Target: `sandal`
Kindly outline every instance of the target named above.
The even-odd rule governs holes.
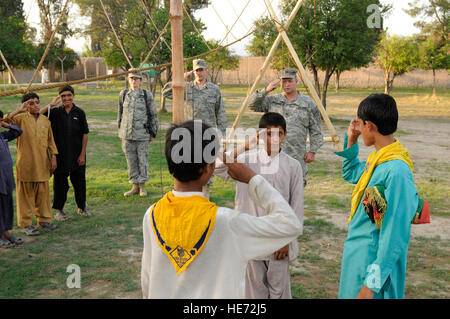
[[[16,245],[20,245],[24,243],[24,240],[21,238],[17,238],[16,236],[12,235],[11,234],[9,238],[6,238],[12,243]]]
[[[9,239],[4,238],[0,240],[0,248],[11,248],[15,246],[16,245],[8,240]]]
[[[39,230],[35,227],[34,226],[30,226],[24,229],[24,233],[29,236],[35,236],[40,235],[40,234]]]
[[[56,225],[52,223],[48,222],[43,222],[38,224],[40,225],[38,226],[45,228],[51,229],[52,230],[56,228]]]
[[[90,217],[90,213],[86,210],[83,210],[79,208],[78,207],[77,212],[78,214],[84,217]]]
[[[69,215],[68,217],[63,211],[59,211],[55,216],[55,219],[59,221],[65,221],[69,219]]]

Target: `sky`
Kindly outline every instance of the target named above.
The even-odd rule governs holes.
[[[252,22],[260,17],[266,10],[265,4],[264,0],[212,0],[212,6],[211,4],[206,8],[199,10],[195,13],[196,17],[201,19],[208,28],[202,34],[207,40],[211,39],[220,40],[224,44],[232,42],[248,33],[252,26]],[[381,0],[381,3],[394,5],[391,14],[384,20],[384,27],[388,29],[388,33],[392,35],[411,35],[420,31],[413,26],[414,20],[402,10],[408,8],[408,3],[412,0]],[[25,13],[28,23],[39,30],[39,19],[38,8],[36,0],[23,0]],[[69,47],[80,53],[89,42],[84,38],[70,38],[65,40]],[[69,4],[70,9],[69,14],[77,24],[88,25],[89,21],[88,18],[80,18],[80,14],[76,5]],[[230,47],[234,54],[242,56],[248,55],[245,48],[248,44],[251,37],[249,37],[244,40]],[[279,11],[278,4],[281,0],[271,0],[272,5],[277,14]],[[227,36],[227,28],[231,29],[230,33]],[[240,15],[240,19],[236,18]]]

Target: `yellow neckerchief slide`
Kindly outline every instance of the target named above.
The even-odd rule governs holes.
[[[402,146],[400,142],[395,138],[395,142],[389,145],[384,147],[377,151],[376,150],[371,153],[367,159],[365,172],[363,173],[356,186],[352,194],[351,203],[351,214],[347,222],[350,223],[355,213],[364,192],[370,180],[375,167],[380,164],[387,161],[398,159],[402,160],[408,165],[413,172],[413,164],[410,158],[408,150]]]
[[[166,254],[173,265],[178,275],[187,268],[192,261],[200,254],[208,239],[213,229],[218,207],[207,199],[199,195],[184,197],[174,197],[173,192],[168,192],[165,196],[154,205],[151,214],[151,223],[158,243],[164,254]]]

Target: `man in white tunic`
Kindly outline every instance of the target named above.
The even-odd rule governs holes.
[[[141,274],[141,283],[144,298],[245,298],[245,273],[248,261],[259,256],[271,254],[296,238],[301,233],[301,224],[291,208],[281,194],[270,185],[262,176],[258,175],[242,163],[227,163],[229,175],[240,182],[248,183],[248,196],[267,211],[267,216],[257,217],[230,209],[217,206],[205,198],[202,189],[214,172],[215,164],[215,156],[204,156],[207,151],[214,155],[218,148],[218,139],[213,136],[209,140],[202,138],[210,127],[200,122],[200,134],[194,134],[194,128],[199,121],[188,121],[179,126],[175,126],[167,131],[165,152],[170,174],[174,176],[174,190],[168,193],[158,202],[148,209],[143,220],[143,231],[144,243]],[[199,138],[203,154],[201,162],[185,160],[179,162],[174,156],[176,148],[182,142],[190,141],[189,149],[194,150]],[[180,132],[191,132],[181,138],[176,134]],[[191,160],[196,155],[191,152]]]
[[[286,123],[281,113],[267,112],[261,118],[259,124],[259,130],[266,130],[263,136],[259,134],[265,142],[265,147],[258,149],[254,149],[242,154],[238,154],[243,147],[238,147],[234,153],[238,162],[247,164],[256,173],[262,176],[276,189],[280,192],[283,197],[290,205],[302,225],[304,212],[303,201],[303,175],[300,163],[280,149],[286,134]],[[295,239],[274,253],[256,258],[249,262],[246,275],[246,298],[267,299],[291,299],[289,263],[298,257],[298,241]],[[248,197],[248,184],[236,182],[235,210],[259,217],[269,214],[266,210]],[[218,165],[215,170],[215,175],[225,179],[229,177],[226,166]],[[250,147],[247,142],[246,149]]]

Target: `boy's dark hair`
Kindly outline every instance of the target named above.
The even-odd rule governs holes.
[[[22,101],[21,99],[22,103],[23,103],[31,99],[36,98],[39,100],[39,96],[35,93],[34,92],[30,92],[28,93],[27,93],[22,96]]]
[[[174,125],[167,131],[165,139],[165,155],[168,165],[169,172],[179,181],[184,182],[198,180],[202,175],[200,170],[210,163],[214,161],[220,146],[219,141],[218,134],[215,129],[209,130],[211,127],[203,122],[198,120],[194,121],[190,120],[185,122],[180,125]],[[208,156],[204,155],[209,152]],[[207,135],[205,133],[208,129]]]
[[[66,86],[61,87],[58,92],[58,94],[61,94],[62,92],[69,91],[74,95],[75,94],[74,91],[73,87],[69,85],[64,85]]]
[[[3,118],[4,114],[0,109],[0,120]]]
[[[266,112],[261,118],[259,122],[259,128],[266,128],[269,126],[276,126],[283,128],[284,132],[286,132],[286,122],[284,118],[281,114],[274,112]]]
[[[360,104],[358,108],[357,115],[361,120],[366,121],[370,121],[374,123],[377,127],[379,133],[386,136],[395,132],[397,128],[398,120],[398,112],[396,103],[393,97],[386,94],[372,94],[363,100]]]

